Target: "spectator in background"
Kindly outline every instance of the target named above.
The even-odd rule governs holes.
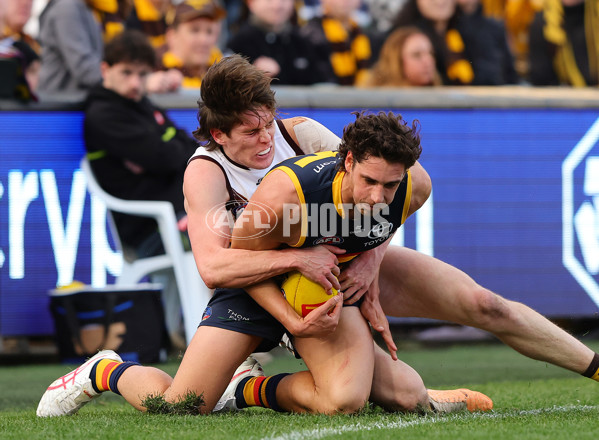
[[[374,60],[378,59],[382,47],[387,37],[392,30],[394,18],[398,15],[399,11],[404,4],[406,0],[365,0],[371,21],[366,31],[369,36],[371,42],[373,57]]]
[[[302,27],[302,34],[315,46],[315,55],[318,66],[319,73],[330,82],[342,85],[354,85],[363,81],[360,77],[366,75],[371,63],[371,48],[369,38],[352,18],[352,14],[356,12],[361,6],[361,0],[321,0],[322,15],[313,18]]]
[[[232,51],[247,57],[251,63],[271,77],[277,79],[274,84],[285,85],[309,85],[327,80],[316,68],[316,63],[313,58],[314,51],[309,41],[300,34],[299,28],[295,22],[295,7],[294,0],[246,0],[244,7],[249,10],[249,18],[232,37],[227,47]]]
[[[178,216],[183,219],[180,225],[185,226],[185,214],[182,188],[184,171],[188,160],[197,147],[197,143],[183,129],[178,129],[163,110],[154,106],[146,96],[146,81],[156,64],[156,55],[145,35],[138,30],[126,30],[106,44],[104,59],[101,65],[102,83],[91,90],[85,104],[84,133],[85,146],[92,170],[100,185],[109,193],[119,198],[133,200],[161,200],[171,202]],[[146,218],[114,213],[114,219],[124,246],[139,256],[151,256],[163,253],[163,247],[154,221]],[[151,279],[164,285],[164,292],[166,324],[172,340],[177,346],[184,345],[179,299],[172,270]]]
[[[25,61],[23,55],[16,46],[14,38],[0,34],[0,99],[7,99],[11,100],[16,99],[22,101],[28,101],[32,97],[25,78]],[[4,21],[6,17],[6,3],[0,1],[0,30],[4,29]]]
[[[171,0],[133,0],[133,9],[127,20],[126,25],[127,29],[138,29],[147,35],[153,47],[158,49],[166,44],[166,40],[165,36],[167,27],[165,17],[171,5]]]
[[[46,93],[71,92],[83,92],[100,83],[102,79],[100,68],[103,48],[102,34],[99,22],[95,18],[91,8],[86,0],[50,0],[40,16],[40,31],[39,38],[42,48],[41,64],[38,91]]]
[[[402,27],[391,33],[384,43],[378,60],[364,83],[359,85],[370,86],[401,87],[437,86],[441,85],[440,76],[436,69],[434,52],[432,43],[426,34],[417,27]]]
[[[101,24],[103,38],[105,43],[122,32],[125,28],[125,22],[131,13],[133,6],[133,0],[87,0],[94,13],[95,17]]]
[[[507,44],[504,25],[482,15],[479,0],[461,0],[459,8],[457,0],[408,0],[395,20],[396,27],[415,25],[424,31],[432,41],[435,52],[437,69],[446,85],[491,85],[516,84],[519,80],[513,65],[513,60]]]
[[[457,17],[456,0],[407,0],[395,20],[395,28],[410,26],[417,26],[429,37],[433,44],[436,60],[436,66],[442,78],[442,82],[447,85],[470,85],[474,79],[474,72],[466,52],[467,47],[460,32],[457,28]]]
[[[183,75],[182,88],[199,88],[203,77],[210,66],[222,58],[222,53],[217,45],[223,20],[226,16],[226,12],[217,0],[186,0],[175,7],[171,16],[167,19],[168,27],[166,35],[167,44],[161,52],[160,64],[163,70],[175,69],[180,71]]]
[[[31,17],[32,11],[33,0],[2,0],[5,4],[6,13],[5,15],[4,24],[0,26],[0,36],[5,37],[11,37],[16,41],[22,41],[31,47],[39,55],[40,49],[39,43],[31,36],[24,31],[25,26]]]
[[[457,27],[463,38],[467,48],[467,52],[474,71],[474,79],[471,85],[495,85],[516,84],[520,81],[515,69],[513,56],[508,45],[506,30],[503,22],[484,16],[480,0],[457,0],[459,13]]]
[[[139,30],[147,36],[154,49],[158,52],[164,52],[166,45],[166,32],[167,28],[166,17],[173,6],[171,0],[133,0],[133,7],[126,23],[126,28]],[[155,94],[174,92],[180,88],[183,82],[183,75],[180,70],[173,68],[155,71],[147,77],[146,88],[148,93]],[[159,62],[156,67],[160,66]]]
[[[595,0],[546,0],[542,11],[537,14],[530,29],[530,82],[537,86],[566,85],[577,87],[594,86],[599,85],[599,3]]]
[[[36,99],[34,93],[37,88],[40,67],[39,46],[36,40],[24,32],[24,27],[30,18],[32,10],[32,0],[2,0],[4,11],[4,18],[0,19],[0,40],[4,40],[2,52],[3,66],[2,81],[8,81],[12,78],[11,83],[17,82],[14,86],[5,84],[5,91],[1,94],[5,97],[13,96],[10,89],[14,90],[14,97],[25,101]]]
[[[485,16],[503,21],[506,28],[509,48],[514,58],[514,64],[516,71],[520,78],[528,78],[529,74],[529,29],[536,13],[542,9],[542,4],[543,0],[482,0],[483,12]]]

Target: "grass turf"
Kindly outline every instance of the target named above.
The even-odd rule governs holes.
[[[434,388],[468,387],[486,393],[494,399],[495,408],[491,413],[475,414],[465,413],[443,416],[427,416],[388,414],[377,408],[368,408],[357,416],[320,416],[279,414],[265,409],[252,409],[234,414],[197,416],[150,415],[136,412],[118,396],[108,393],[85,407],[75,416],[40,420],[34,415],[37,403],[46,386],[53,380],[72,368],[64,365],[38,365],[0,368],[0,439],[7,439],[171,439],[278,439],[282,440],[339,438],[348,439],[426,438],[445,439],[596,439],[599,431],[599,384],[562,369],[526,358],[501,344],[456,346],[440,349],[409,348],[401,351],[401,359],[414,367],[423,377],[427,386]],[[265,368],[267,374],[285,371],[297,371],[304,368],[303,364],[288,355],[277,356]],[[178,361],[158,366],[173,375],[176,370]],[[593,348],[599,351],[599,341],[586,342]]]

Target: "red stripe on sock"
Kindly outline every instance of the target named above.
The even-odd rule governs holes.
[[[110,375],[115,368],[121,363],[118,362],[109,362],[111,363],[107,364],[102,373],[101,386],[103,391],[104,390],[109,390],[109,379]]]
[[[255,405],[261,405],[260,393],[261,385],[266,378],[265,376],[259,376],[258,378],[257,376],[253,386],[253,398],[255,402]]]

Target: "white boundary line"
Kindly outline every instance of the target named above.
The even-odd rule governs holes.
[[[263,437],[262,440],[297,440],[318,439],[329,436],[335,435],[339,435],[350,432],[369,431],[373,431],[383,429],[402,429],[414,426],[452,422],[458,420],[465,420],[464,414],[469,418],[494,419],[504,419],[522,416],[541,414],[547,414],[562,413],[574,410],[590,411],[599,409],[599,405],[569,405],[567,406],[555,406],[548,408],[537,409],[533,410],[499,413],[490,412],[488,413],[474,413],[456,414],[445,417],[422,417],[415,420],[404,421],[400,419],[396,421],[386,422],[378,421],[370,423],[352,423],[340,427],[330,428],[318,428],[292,432],[270,437]]]

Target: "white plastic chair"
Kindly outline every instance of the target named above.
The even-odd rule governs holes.
[[[103,202],[108,210],[107,217],[111,233],[116,245],[123,251],[123,247],[113,220],[110,211],[152,218],[156,220],[165,251],[164,255],[133,259],[123,253],[123,263],[121,275],[116,280],[116,285],[135,284],[144,277],[160,270],[172,268],[174,272],[182,309],[186,338],[188,345],[195,333],[205,307],[212,294],[212,290],[207,287],[199,275],[192,252],[185,251],[181,240],[174,209],[171,203],[164,201],[151,201],[129,200],[120,199],[109,194],[103,190],[96,180],[88,160],[84,157],[81,161],[80,165],[86,178],[88,191]]]

